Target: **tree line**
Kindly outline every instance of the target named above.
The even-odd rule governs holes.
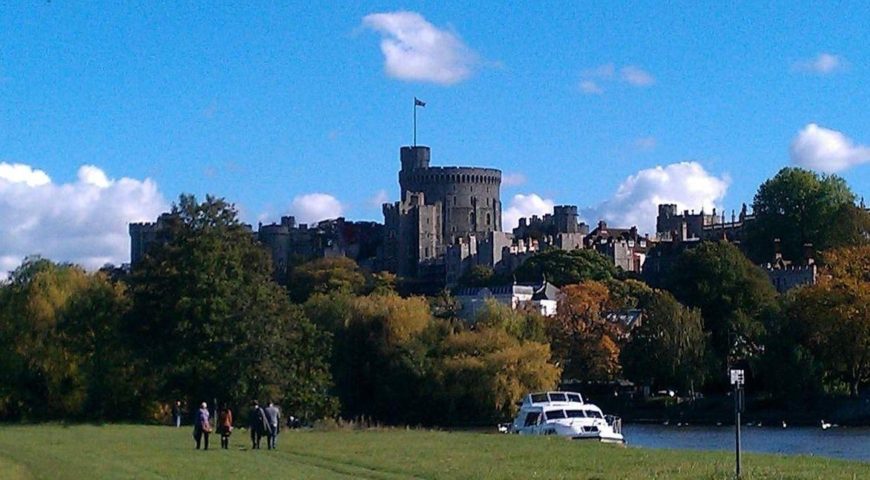
[[[10,420],[78,419],[161,420],[177,398],[193,403],[213,399],[240,407],[253,398],[276,401],[290,414],[309,420],[326,417],[366,418],[390,424],[461,424],[493,422],[509,416],[524,393],[557,387],[563,381],[609,381],[626,378],[638,384],[690,392],[720,392],[726,388],[726,368],[737,364],[746,368],[761,392],[785,402],[833,394],[858,395],[870,380],[870,255],[868,214],[841,179],[788,168],[761,186],[753,204],[756,217],[743,248],[724,242],[706,242],[680,253],[669,270],[649,283],[621,272],[595,251],[545,251],[531,258],[516,273],[518,280],[546,278],[562,288],[555,317],[489,302],[470,323],[459,318],[459,306],[449,292],[428,298],[401,294],[401,280],[389,273],[365,272],[347,258],[326,258],[302,264],[292,271],[286,288],[273,282],[271,260],[225,200],[208,196],[203,202],[184,194],[174,206],[168,241],[151,250],[131,275],[120,280],[37,257],[26,259],[0,287],[0,418]],[[760,244],[783,238],[783,251],[803,253],[809,243],[819,250],[820,282],[778,296],[765,274],[750,258],[765,253]],[[474,269],[462,279],[468,286],[504,282],[485,269]],[[617,316],[624,311],[642,311],[641,325],[629,329]]]

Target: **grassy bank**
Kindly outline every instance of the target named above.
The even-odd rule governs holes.
[[[250,451],[244,431],[234,432],[230,450],[222,451],[215,436],[209,452],[195,451],[189,430],[168,427],[127,425],[79,426],[0,426],[0,479],[156,478],[207,478],[224,477],[234,479],[289,478],[438,479],[456,478],[475,479],[481,478],[684,479],[724,479],[732,477],[733,458],[725,453],[648,450],[590,443],[572,442],[557,438],[486,434],[393,430],[382,431],[284,432],[279,438],[278,451]],[[744,471],[748,479],[870,478],[870,464],[806,457],[788,457],[750,454],[745,456]]]

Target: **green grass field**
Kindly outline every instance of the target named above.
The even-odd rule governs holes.
[[[219,449],[219,439],[213,435],[211,449],[206,452],[195,450],[190,430],[155,426],[118,425],[100,426],[81,425],[67,427],[59,425],[21,426],[3,425],[0,429],[0,479],[83,479],[220,478],[243,479],[283,478],[442,479],[520,478],[643,479],[724,479],[733,477],[733,457],[727,453],[652,450],[564,440],[560,438],[409,430],[346,431],[326,432],[285,431],[279,436],[278,451],[250,450],[244,430],[234,431],[229,451]],[[870,464],[816,458],[763,455],[745,455],[744,479],[870,479]]]

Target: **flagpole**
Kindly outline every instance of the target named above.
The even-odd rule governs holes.
[[[415,96],[414,100],[414,104],[413,108],[414,112],[413,119],[413,146],[416,147],[416,118],[417,104],[417,100]]]

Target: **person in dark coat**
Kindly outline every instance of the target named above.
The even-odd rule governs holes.
[[[207,408],[206,402],[202,402],[201,407],[198,411],[195,418],[193,436],[196,443],[196,449],[200,449],[201,445],[201,440],[204,440],[204,446],[203,450],[208,450],[209,442],[209,436],[212,430],[210,422],[210,414]]]
[[[257,400],[253,400],[251,406],[248,418],[248,423],[252,445],[252,449],[259,449],[260,447],[261,438],[266,434],[268,424],[263,410],[259,405]]]

